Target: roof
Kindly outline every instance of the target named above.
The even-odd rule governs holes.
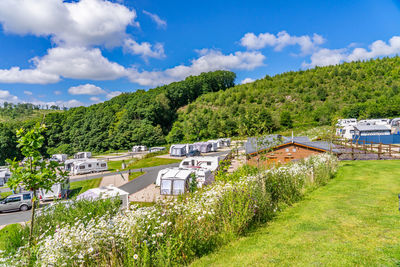
[[[193,171],[193,170],[182,169],[178,168],[169,168],[167,172],[163,174],[162,179],[184,179],[184,180],[189,176],[190,176]]]
[[[77,200],[84,199],[94,199],[99,197],[102,196],[102,198],[116,197],[117,196],[126,195],[130,193],[113,186],[106,186],[104,187],[90,189],[81,194],[77,197]]]
[[[380,125],[357,125],[353,127],[360,131],[390,131],[392,130],[388,127],[390,126]]]
[[[176,148],[186,148],[186,144],[173,144],[175,145],[171,145],[171,147]]]

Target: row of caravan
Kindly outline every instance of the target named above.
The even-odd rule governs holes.
[[[193,178],[196,179],[196,184],[198,188],[200,188],[213,182],[214,179],[213,172],[217,170],[219,165],[219,157],[190,157],[185,159],[181,162],[179,167],[171,168],[167,168],[159,171],[156,181],[156,186],[160,186],[160,195],[177,195],[182,194],[188,191]]]
[[[229,138],[223,138],[225,139],[211,140],[210,140],[206,142],[199,142],[192,144],[175,144],[171,145],[170,150],[170,155],[173,156],[181,157],[186,156],[191,153],[191,152],[196,150],[201,153],[206,153],[219,151],[217,150],[224,147],[229,147],[231,143],[231,139]]]

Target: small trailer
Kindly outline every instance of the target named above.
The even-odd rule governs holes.
[[[86,191],[78,196],[77,197],[77,201],[84,199],[93,201],[94,200],[112,198],[120,198],[121,202],[121,209],[127,209],[129,205],[129,193],[114,186],[110,185],[111,186],[106,186],[98,188],[93,188]]]
[[[199,150],[202,153],[208,153],[212,151],[212,144],[208,142],[199,142],[194,144],[195,149]]]
[[[170,156],[173,156],[182,157],[186,155],[188,151],[187,150],[187,145],[185,144],[173,144],[175,145],[171,145],[170,150]]]
[[[149,150],[150,153],[162,151],[166,150],[166,148],[164,147],[151,147]]]
[[[74,160],[66,161],[65,164],[65,170],[70,172],[71,174],[75,175],[91,173],[106,171],[108,170],[108,165],[106,161],[97,159],[88,159],[84,160]]]
[[[132,148],[132,152],[138,153],[136,152],[142,152],[147,151],[147,147],[143,145],[136,145],[138,146],[133,146]]]
[[[38,191],[38,196],[41,201],[46,201],[50,200],[63,199],[67,198],[69,189],[70,189],[70,182],[69,178],[66,178],[64,182],[55,184],[52,186],[50,190],[40,189]]]
[[[90,152],[79,152],[74,155],[74,159],[87,159],[92,157],[92,153]]]
[[[54,154],[50,159],[50,161],[56,161],[60,163],[64,163],[67,160],[68,156],[67,154]]]
[[[182,161],[179,166],[181,168],[202,168],[207,169],[213,172],[214,171],[218,168],[219,164],[220,161],[218,156],[207,156],[203,157],[200,156],[196,157],[189,157],[183,160]]]

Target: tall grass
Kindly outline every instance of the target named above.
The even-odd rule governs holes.
[[[243,169],[231,176],[224,177],[224,181],[218,181],[212,185],[201,189],[191,194],[187,194],[175,199],[161,201],[150,207],[139,207],[133,204],[130,209],[118,214],[112,218],[105,216],[96,221],[92,220],[85,224],[79,221],[65,226],[52,235],[48,235],[38,242],[36,249],[38,257],[34,263],[38,265],[60,265],[64,263],[68,265],[99,266],[132,266],[136,265],[157,266],[185,265],[242,234],[250,227],[259,222],[264,222],[270,219],[281,209],[297,201],[310,190],[325,183],[332,177],[336,170],[336,158],[327,155],[313,157],[304,161],[281,167],[257,173],[252,169]],[[20,259],[16,258],[16,263],[21,264]]]

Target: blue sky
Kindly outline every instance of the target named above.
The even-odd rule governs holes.
[[[238,74],[236,83],[246,82],[282,72],[336,64],[347,61],[360,60],[399,54],[400,50],[400,1],[339,1],[153,1],[146,0],[132,1],[128,0],[122,1],[86,0],[74,1],[50,0],[1,0],[0,8],[0,102],[32,102],[38,104],[53,104],[70,107],[101,102],[120,93],[150,88],[204,72],[219,69],[231,70]]]

